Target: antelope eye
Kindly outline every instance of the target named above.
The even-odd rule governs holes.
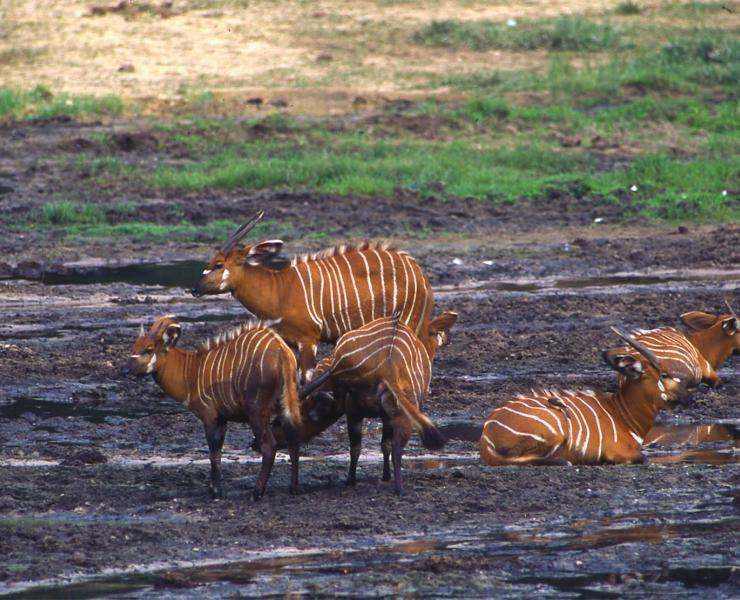
[[[142,355],[147,354],[145,355],[151,354],[152,350],[151,348],[146,348],[141,351],[141,352]]]
[[[223,263],[218,262],[220,263],[216,263],[213,267],[213,271],[214,270],[222,269],[224,265],[223,264]]]

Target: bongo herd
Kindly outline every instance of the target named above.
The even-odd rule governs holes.
[[[434,452],[447,442],[423,407],[430,396],[435,354],[447,343],[459,315],[450,310],[434,316],[434,293],[420,265],[406,252],[378,242],[336,246],[317,253],[284,259],[282,240],[270,239],[251,244],[243,240],[264,215],[260,212],[235,232],[213,255],[192,291],[194,297],[229,293],[258,319],[239,325],[189,351],[178,346],[183,329],[175,316],[159,316],[145,329],[143,325],[122,371],[131,375],[150,375],[163,391],[197,416],[203,424],[211,462],[209,489],[214,498],[222,496],[221,454],[228,422],[247,423],[254,436],[252,448],[261,454],[261,468],[252,493],[255,499],[263,497],[278,449],[287,448],[291,463],[290,492],[299,490],[299,449],[345,416],[349,446],[348,485],[355,485],[365,418],[380,419],[383,481],[393,480],[396,493],[403,493],[402,450],[415,433],[423,446]],[[625,332],[613,326],[614,343],[601,352],[606,366],[616,372],[616,385],[610,390],[540,388],[508,398],[492,394],[493,410],[485,420],[479,444],[480,458],[490,466],[643,463],[642,444],[660,411],[687,400],[699,386],[718,386],[717,369],[733,354],[740,352],[738,318],[728,301],[725,314],[692,311],[679,315],[684,331],[673,327]],[[327,357],[318,361],[319,343],[330,345]]]

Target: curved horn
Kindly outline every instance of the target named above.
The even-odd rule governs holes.
[[[624,333],[615,327],[610,327],[614,333],[646,358],[650,363],[660,374],[661,368],[659,360],[655,354],[643,344],[635,340],[633,336]]]
[[[244,238],[249,231],[264,217],[264,210],[260,210],[259,212],[235,231],[221,248],[221,251],[225,254],[233,248],[240,240]]]
[[[145,335],[145,331],[144,324],[140,322],[139,337],[141,337]]]
[[[723,298],[723,299],[728,309],[732,315],[732,316],[737,317],[736,313],[735,312],[730,303],[728,294],[727,296],[726,294]]]

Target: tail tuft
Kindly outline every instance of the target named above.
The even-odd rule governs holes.
[[[420,434],[421,440],[425,448],[432,450],[439,450],[446,444],[447,440],[441,432],[433,425],[428,425],[423,428]]]

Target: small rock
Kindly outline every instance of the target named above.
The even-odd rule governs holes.
[[[604,218],[602,217],[598,217],[594,219],[593,222],[598,224],[604,222]]]
[[[316,58],[316,62],[330,62],[333,60],[333,56],[329,53],[320,53]]]
[[[285,108],[288,106],[288,102],[286,100],[282,99],[275,99],[270,102],[271,105],[277,108]]]
[[[453,265],[459,266],[463,264],[463,263],[462,259],[458,258],[455,258],[451,261]]]
[[[253,98],[248,98],[246,101],[247,104],[249,104],[260,107],[264,102],[263,98],[259,97],[251,97]]]
[[[135,69],[134,65],[130,63],[126,63],[121,65],[120,65],[118,69],[117,68],[118,72],[125,73],[132,73],[136,70]]]
[[[677,227],[677,233],[681,234],[685,234],[689,233],[689,229],[685,226],[682,225]]]

